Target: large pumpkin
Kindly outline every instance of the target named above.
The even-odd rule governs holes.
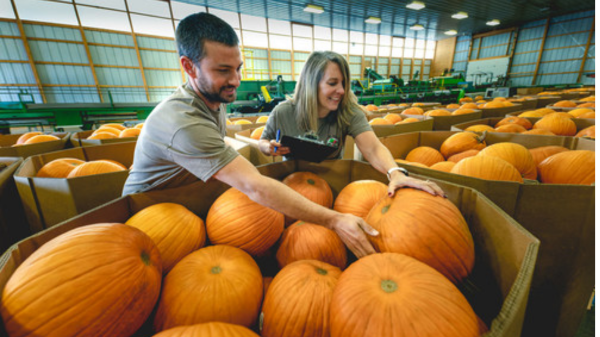
[[[155,331],[160,331],[179,326],[218,321],[251,327],[257,319],[263,295],[263,288],[261,271],[250,255],[238,248],[222,245],[204,247],[192,253],[179,262],[164,279],[161,295],[154,322]]]
[[[153,239],[157,246],[161,255],[163,266],[163,274],[167,274],[174,266],[178,262],[187,255],[203,246],[206,240],[206,233],[204,223],[201,218],[196,215],[185,207],[181,205],[173,203],[159,203],[145,208],[135,214],[127,220],[126,224],[140,229]]]
[[[497,123],[496,123],[495,127],[497,127],[508,124],[517,124],[523,126],[526,130],[531,129],[532,125],[532,123],[526,118],[514,116],[510,116],[512,117],[508,117],[504,118]]]
[[[319,225],[303,222],[305,221],[298,221],[286,229],[281,238],[279,247],[276,254],[276,258],[280,268],[282,268],[295,261],[309,259],[321,261],[328,263],[342,269],[346,268],[347,258],[346,248],[343,242],[334,231]]]
[[[506,142],[502,142],[488,146],[480,151],[478,155],[488,155],[500,158],[506,161],[515,167],[519,172],[523,178],[534,180],[537,178],[537,169],[536,164],[529,150],[522,145],[516,143]]]
[[[38,135],[42,135],[42,132],[36,131],[31,131],[33,132],[28,132],[21,135],[17,140],[15,144],[22,144],[26,142],[29,139],[33,137]]]
[[[448,158],[447,157],[447,161],[457,163],[462,159],[477,155],[480,151],[481,150],[474,149],[470,149],[472,150],[467,150],[453,155]]]
[[[220,322],[209,322],[206,323],[184,326],[177,327],[163,331],[153,336],[154,337],[261,337],[251,330],[243,326]]]
[[[456,163],[451,161],[442,161],[444,162],[439,162],[431,166],[430,169],[446,172],[450,172]]]
[[[75,167],[69,174],[66,178],[72,178],[91,175],[107,173],[122,171],[127,170],[123,166],[107,160],[96,160],[92,161],[86,162]]]
[[[522,183],[523,179],[520,173],[513,165],[502,159],[494,156],[478,155],[463,159],[452,168],[451,173],[458,174],[488,180],[513,181]]]
[[[61,159],[56,159],[47,163],[37,172],[36,176],[39,177],[62,178],[66,178],[72,170],[76,168],[79,164],[80,165],[86,162],[80,159],[72,158],[59,158]]]
[[[410,151],[406,156],[405,160],[412,162],[418,162],[423,164],[429,167],[430,166],[438,162],[444,161],[443,155],[437,150],[431,147],[427,146],[419,146]]]
[[[60,138],[56,136],[52,135],[47,135],[41,134],[43,135],[36,135],[28,139],[24,142],[22,143],[23,145],[30,144],[45,142],[51,141],[55,141],[60,140]]]
[[[355,262],[340,276],[332,298],[330,311],[331,337],[463,337],[479,336],[478,319],[469,303],[458,289],[445,277],[427,265],[405,255],[395,253],[372,254]]]
[[[327,208],[331,208],[333,203],[333,194],[329,185],[324,179],[311,172],[294,172],[284,178],[282,182],[309,200],[314,202]],[[285,221],[287,226],[299,219],[292,219],[286,216]]]
[[[584,137],[588,138],[595,139],[595,125],[593,125],[588,127],[587,127],[578,132],[575,136],[578,137]]]
[[[572,150],[555,154],[547,158],[538,165],[539,178],[542,183],[563,184],[571,184],[590,185],[595,182],[595,152],[587,150]]]
[[[459,132],[445,139],[441,146],[440,151],[446,159],[455,154],[468,150],[474,149],[479,150],[483,149],[486,145],[484,140],[484,136],[480,136],[474,133],[470,132]]]
[[[128,128],[121,131],[118,137],[120,138],[135,137],[139,136],[140,135],[141,129],[139,128]]]
[[[338,279],[341,274],[339,269],[324,262],[312,260],[301,260],[288,265],[279,272],[273,280],[266,295],[262,310],[263,322],[261,336],[266,337],[292,336],[297,337],[330,337],[329,323],[331,299]]]
[[[350,183],[341,190],[336,199],[334,205],[334,210],[343,213],[349,213],[362,218],[366,217],[373,206],[382,198],[386,195],[388,186],[376,180],[358,180]]]
[[[215,200],[208,212],[206,220],[206,229],[209,240],[214,244],[224,244],[240,248],[252,255],[256,256],[265,253],[270,247],[274,245],[281,235],[284,228],[284,218],[283,214],[255,202],[243,193],[234,188],[230,188]]]
[[[380,235],[368,237],[377,251],[382,252],[393,252],[409,255],[431,266],[456,283],[468,276],[474,265],[474,244],[468,225],[457,207],[446,198],[435,196],[420,190],[407,188],[397,190],[393,198],[385,198],[375,205],[367,217],[366,222],[378,231]]]
[[[565,147],[561,146],[543,146],[541,147],[533,148],[529,150],[535,163],[536,167],[545,159],[550,156],[554,154],[566,151],[569,151],[569,149]]]
[[[9,279],[3,291],[0,309],[6,330],[9,336],[35,337],[104,336],[108,337],[129,336],[139,329],[150,314],[159,296],[161,283],[161,266],[160,253],[151,239],[140,230],[123,224],[94,224],[71,230],[44,244],[23,262]]]
[[[535,129],[545,129],[550,131],[556,135],[567,136],[574,136],[577,132],[577,128],[575,123],[571,119],[556,114],[545,116],[541,119],[536,122],[533,127]]]

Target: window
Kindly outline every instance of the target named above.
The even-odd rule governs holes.
[[[272,34],[286,35],[289,36],[291,35],[291,27],[290,22],[271,19],[268,19],[268,23],[269,33]]]
[[[266,34],[267,30],[266,19],[264,18],[242,14],[239,16],[241,17],[242,25],[242,30],[250,30],[254,31],[265,32]]]

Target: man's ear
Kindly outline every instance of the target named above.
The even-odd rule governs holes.
[[[196,74],[194,70],[194,63],[192,60],[185,56],[181,56],[180,58],[180,62],[185,73],[192,78],[196,78]]]

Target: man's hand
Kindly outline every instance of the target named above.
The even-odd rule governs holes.
[[[377,231],[365,222],[362,218],[349,214],[344,214],[340,213],[331,225],[331,229],[335,231],[344,243],[354,254],[357,258],[361,258],[370,254],[377,253],[367,238],[366,234],[373,236],[380,235]]]
[[[446,197],[445,192],[435,183],[428,180],[423,180],[405,176],[402,172],[398,171],[394,171],[391,176],[391,179],[388,185],[388,196],[392,198],[396,190],[403,187],[409,187],[422,190],[436,196]]]

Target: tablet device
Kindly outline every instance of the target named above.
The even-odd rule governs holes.
[[[290,154],[293,158],[318,163],[322,161],[337,150],[339,148],[334,145],[328,145],[320,141],[302,137],[293,137],[284,135],[281,139],[281,144],[284,146],[289,147],[291,152]]]

